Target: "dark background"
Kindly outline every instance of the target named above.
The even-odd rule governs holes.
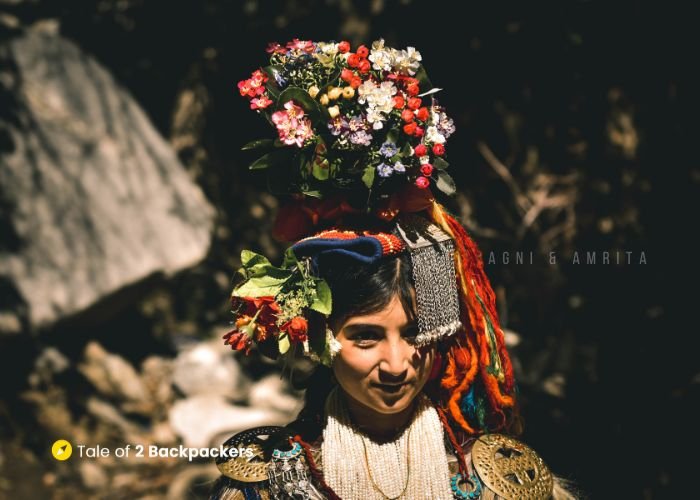
[[[460,191],[449,207],[458,212],[488,258],[492,251],[498,259],[485,267],[499,295],[503,326],[517,333],[521,342],[514,348],[526,428],[524,440],[539,452],[554,472],[572,480],[590,498],[687,498],[697,460],[692,458],[696,448],[700,378],[695,351],[695,234],[700,167],[698,157],[697,22],[686,10],[668,3],[620,2],[520,2],[515,4],[423,1],[149,1],[3,2],[3,8],[27,24],[52,18],[60,23],[60,32],[96,58],[135,96],[163,135],[171,140],[184,164],[219,210],[214,244],[206,262],[152,292],[168,299],[158,309],[130,308],[99,329],[62,339],[59,332],[47,332],[31,342],[56,343],[65,351],[79,351],[91,335],[132,359],[172,348],[164,337],[226,322],[226,290],[214,277],[232,277],[241,248],[248,247],[278,259],[282,248],[269,238],[269,224],[277,203],[264,193],[264,183],[245,168],[254,159],[238,149],[242,144],[273,133],[237,93],[236,83],[266,62],[266,43],[299,39],[350,41],[353,47],[382,37],[392,47],[416,46],[434,85],[445,89],[438,97],[458,126],[448,145],[450,169]],[[524,213],[544,191],[552,198],[532,224],[523,223]],[[621,252],[621,264],[601,264],[602,251]],[[153,334],[139,339],[124,333],[145,328]],[[587,251],[598,251],[596,264],[585,264]],[[181,96],[192,95],[197,106],[183,107]],[[514,264],[515,251],[526,252],[526,263]],[[546,260],[550,250],[557,253],[557,265]],[[573,251],[580,253],[582,264],[572,264]],[[511,263],[501,261],[502,252],[511,252]]]

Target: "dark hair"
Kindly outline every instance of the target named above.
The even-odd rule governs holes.
[[[329,325],[335,331],[350,317],[378,312],[388,305],[394,296],[398,295],[407,317],[412,321],[415,317],[415,308],[414,299],[411,292],[414,286],[409,254],[403,253],[395,257],[384,258],[372,265],[367,265],[345,258],[326,259],[320,267],[320,274],[328,283],[331,289],[333,302]]]

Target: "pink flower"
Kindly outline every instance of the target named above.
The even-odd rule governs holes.
[[[291,100],[284,104],[285,111],[278,111],[272,114],[271,119],[277,128],[280,140],[289,146],[295,144],[299,147],[302,147],[305,141],[314,135],[310,120],[304,114],[304,110]]]
[[[270,42],[267,47],[266,50],[267,53],[275,53],[282,54],[286,53],[286,49],[283,46],[276,42]]]
[[[363,45],[362,45],[356,50],[357,55],[361,58],[367,58],[369,54],[369,51],[367,47]]]
[[[420,188],[424,189],[428,187],[430,183],[429,179],[427,177],[419,176],[415,181],[415,185]]]
[[[437,156],[442,156],[445,152],[445,148],[443,144],[438,143],[434,145],[433,144],[432,152]]]
[[[296,38],[286,44],[288,49],[303,51],[302,52],[312,53],[315,49],[314,45],[312,41],[302,41]]]
[[[241,96],[254,97],[256,96],[256,90],[253,85],[250,79],[246,79],[248,80],[243,80],[238,82],[238,86]]]
[[[338,45],[338,51],[341,53],[345,53],[349,52],[350,48],[350,46],[349,42],[345,41],[341,41]]]
[[[425,145],[423,144],[419,144],[419,145],[415,147],[414,151],[416,156],[420,157],[421,156],[425,156],[427,153],[427,149]]]
[[[260,97],[251,99],[250,104],[250,108],[254,110],[267,108],[273,101],[269,99],[264,94]]]

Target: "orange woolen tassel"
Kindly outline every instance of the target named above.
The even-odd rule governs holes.
[[[505,419],[501,408],[515,406],[515,399],[506,393],[513,392],[514,380],[511,361],[505,346],[505,340],[498,319],[494,292],[484,270],[481,252],[460,223],[446,212],[438,203],[434,203],[431,214],[434,221],[453,238],[456,248],[455,259],[461,298],[467,315],[463,319],[465,328],[471,327],[474,344],[478,350],[478,357],[472,357],[473,362],[478,359],[478,363],[472,362],[475,372],[477,368],[484,382],[485,391],[491,407],[498,416]],[[502,389],[497,379],[487,371],[491,361],[491,353],[485,325],[484,311],[471,288],[481,297],[484,306],[494,328],[496,341],[496,353],[501,363],[504,378]],[[450,413],[454,412],[458,402],[462,396],[462,389],[467,389],[466,376],[450,399]]]

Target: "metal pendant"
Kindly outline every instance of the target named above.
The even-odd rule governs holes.
[[[506,499],[518,499],[531,500],[551,498],[553,486],[553,476],[543,461],[533,450],[523,443],[507,436],[499,434],[489,434],[481,437],[474,443],[471,453],[474,466],[483,483],[496,494]]]
[[[244,455],[231,458],[217,458],[217,467],[223,475],[229,478],[246,483],[268,481],[268,465],[264,458],[263,449],[261,445],[265,436],[269,437],[280,432],[281,427],[256,427],[235,435],[224,443],[223,447],[226,449],[233,448],[237,449],[248,448],[253,452],[252,457]]]

